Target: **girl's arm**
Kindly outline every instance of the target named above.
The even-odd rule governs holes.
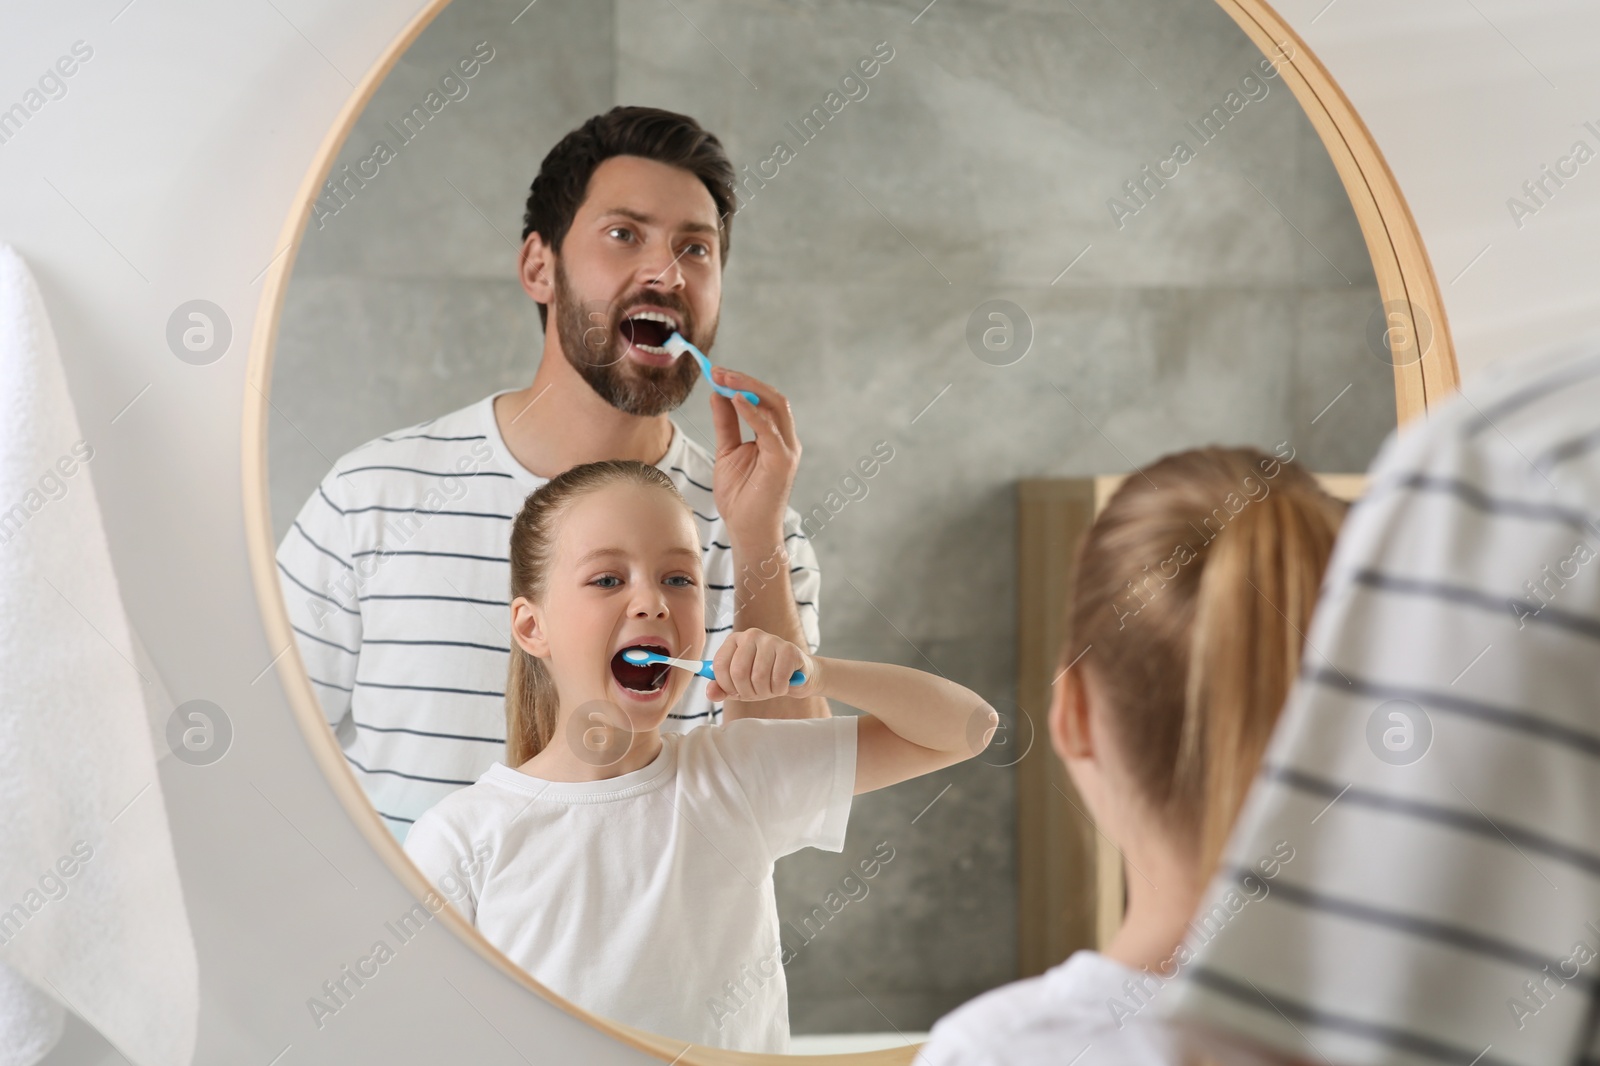
[[[871,791],[954,764],[982,752],[998,724],[998,713],[973,691],[936,675],[897,665],[812,656],[793,643],[752,628],[731,634],[712,661],[716,679],[708,685],[707,695],[714,701],[728,695],[741,699],[764,699],[776,696],[835,698],[868,713],[858,721],[855,794]],[[805,670],[807,680],[803,685],[789,686],[786,681],[795,669]]]
[[[855,794],[860,794],[932,772],[983,752],[998,723],[998,713],[980,697],[965,687],[938,676],[903,666],[852,660],[812,657],[820,675],[821,693],[867,712],[858,722]]]

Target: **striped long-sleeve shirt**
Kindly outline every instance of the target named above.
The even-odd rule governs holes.
[[[301,657],[349,763],[380,814],[401,842],[415,818],[452,791],[470,784],[505,755],[504,695],[509,657],[509,533],[526,496],[545,482],[511,457],[493,417],[493,395],[460,410],[373,440],[341,457],[307,501],[277,550],[279,576]],[[671,442],[659,464],[690,503],[701,539],[706,593],[707,659],[734,627],[734,562],[728,534],[712,498],[713,457],[675,425]],[[820,645],[817,561],[795,511],[785,517],[785,546],[796,605],[812,652]],[[696,677],[662,728],[670,733],[721,720],[721,707],[706,700],[704,679]]]
[[[1191,930],[1192,958],[1161,1005],[1186,1021],[1230,1030],[1309,1062],[1552,1066],[1600,1060],[1600,566],[1600,343],[1487,372],[1424,423],[1387,443],[1338,543],[1294,688],[1227,851],[1226,867]],[[1224,889],[1280,846],[1294,849],[1264,898],[1233,915],[1222,903]]]

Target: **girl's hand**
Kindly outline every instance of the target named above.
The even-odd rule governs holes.
[[[752,702],[781,697],[804,697],[817,694],[821,684],[819,660],[794,643],[761,630],[752,628],[732,633],[719,648],[713,660],[714,680],[708,682],[706,693],[711,702],[730,700]],[[789,679],[796,670],[805,671],[805,684],[790,686]]]

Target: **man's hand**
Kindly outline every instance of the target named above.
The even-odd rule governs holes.
[[[713,490],[718,512],[726,523],[733,546],[775,546],[784,543],[784,518],[802,451],[788,399],[770,386],[750,376],[718,366],[713,372],[717,383],[756,394],[762,402],[754,406],[742,398],[730,399],[712,391],[710,397],[717,444]],[[741,419],[750,424],[756,439],[742,441]]]
[[[734,630],[753,630],[808,650],[809,642],[794,600],[785,526],[788,503],[801,452],[790,404],[780,392],[750,376],[720,367],[713,370],[717,383],[756,394],[762,401],[757,405],[712,393],[710,399],[718,443],[713,484],[715,502],[728,530],[734,565]],[[753,698],[712,682],[707,690],[711,702],[724,702],[725,722],[745,717],[789,718],[828,717],[830,708],[814,686],[797,686],[798,692],[781,689],[768,699]],[[741,420],[750,424],[756,439],[743,442]]]
[[[713,659],[714,680],[707,683],[706,696],[714,702],[726,700],[759,701],[782,697],[804,698],[819,693],[822,685],[819,661],[794,643],[761,630],[752,628],[731,633],[719,648]],[[804,684],[790,686],[789,679],[796,670],[805,671]]]

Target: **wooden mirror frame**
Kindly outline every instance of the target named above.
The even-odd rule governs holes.
[[[349,817],[405,888],[421,902],[438,896],[375,812],[345,760],[300,659],[276,573],[267,476],[268,395],[276,341],[288,283],[315,201],[356,121],[391,68],[450,0],[431,0],[398,35],[359,82],[324,137],[298,189],[280,233],[281,251],[268,269],[253,328],[247,366],[242,425],[242,488],[246,536],[253,578],[269,644],[278,649],[277,670],[294,713],[315,758]],[[1303,41],[1265,0],[1216,0],[1264,55],[1288,52],[1280,72],[1330,154],[1363,232],[1384,306],[1407,309],[1432,340],[1419,359],[1395,368],[1397,422],[1404,424],[1458,388],[1458,370],[1439,287],[1411,213],[1377,145],[1342,91]],[[742,1064],[858,1066],[889,1066],[911,1062],[915,1047],[823,1056],[784,1056],[714,1049],[652,1034],[588,1012],[548,990],[498,950],[451,906],[443,904],[436,917],[468,946],[511,979],[576,1018],[627,1045],[680,1066],[738,1066]]]

